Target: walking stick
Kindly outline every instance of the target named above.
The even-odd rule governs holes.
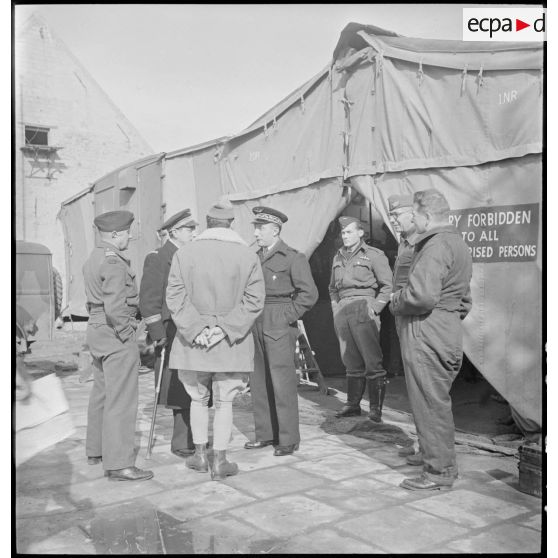
[[[146,458],[151,460],[151,454],[155,422],[157,410],[157,404],[161,387],[161,383],[164,367],[166,347],[163,347],[160,357],[160,362],[159,375],[157,380],[154,401],[150,430],[148,442],[147,453]]]

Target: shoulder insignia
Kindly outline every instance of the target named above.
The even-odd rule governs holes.
[[[115,252],[109,249],[107,250],[105,250],[105,256],[115,256],[116,258],[117,254]]]
[[[158,254],[158,250],[155,250],[148,252],[147,255],[154,254]]]
[[[384,254],[384,252],[380,249],[373,246],[366,245],[367,249],[367,251],[370,251],[376,254]]]

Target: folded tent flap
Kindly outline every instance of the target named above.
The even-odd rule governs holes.
[[[539,70],[543,68],[543,42],[533,42],[518,43],[514,42],[472,42],[426,39],[373,35],[364,31],[357,32],[372,48],[386,57],[433,66],[462,70],[466,64],[469,70],[522,70]]]

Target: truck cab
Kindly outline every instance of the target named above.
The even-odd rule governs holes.
[[[59,299],[57,291],[61,285],[57,279],[57,275],[52,266],[52,254],[46,246],[38,243],[22,241],[16,241],[16,282],[15,286],[16,296],[16,336],[24,335],[26,344],[37,340],[51,340],[53,336],[53,328],[55,320],[59,311]]]

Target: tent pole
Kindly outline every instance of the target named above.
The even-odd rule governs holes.
[[[372,218],[371,202],[372,201],[368,200],[369,220],[369,238],[370,244],[372,244],[373,236],[372,231],[373,233]]]

